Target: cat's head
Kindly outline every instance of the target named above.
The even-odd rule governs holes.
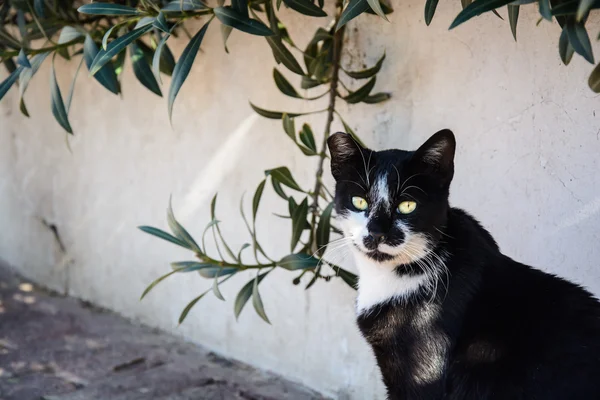
[[[375,151],[361,147],[349,134],[337,133],[329,137],[328,144],[331,155],[331,170],[336,181],[335,204],[342,231],[359,253],[376,262],[393,266],[410,264],[428,255],[438,242],[447,217],[449,188],[454,170],[455,137],[450,130],[442,130],[433,135],[416,151],[393,150]]]

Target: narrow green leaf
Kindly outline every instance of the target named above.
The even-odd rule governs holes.
[[[472,3],[472,0],[461,0],[462,9],[464,10],[466,7]]]
[[[258,276],[253,280],[252,299],[253,305],[255,310],[260,317],[266,322],[270,324],[270,322],[266,314],[262,300],[259,293],[258,288],[259,280],[258,282]]]
[[[216,278],[220,277],[234,274],[238,272],[238,268],[228,267],[219,267],[215,267],[205,268],[198,271],[200,275],[205,278]]]
[[[333,269],[335,269],[338,276],[347,284],[352,288],[356,290],[358,286],[358,277],[354,274],[348,271],[338,267],[337,267]]]
[[[151,17],[147,16],[138,20],[138,21],[134,27],[133,29],[135,30],[151,24],[154,28],[154,23],[156,20],[156,18],[155,17]]]
[[[319,17],[324,17],[328,15],[320,8],[308,0],[283,0],[285,4],[289,7],[302,14],[310,16]]]
[[[94,59],[91,66],[88,67],[91,75],[95,74],[116,55],[126,48],[131,43],[152,29],[152,25],[146,25],[146,26],[130,32],[114,40],[107,46],[107,50],[100,50]],[[97,5],[101,3],[93,3]]]
[[[569,41],[575,52],[581,55],[585,59],[592,64],[594,64],[594,58],[591,45],[587,31],[584,26],[583,23],[574,21],[573,19],[569,19],[565,26],[567,33]]]
[[[127,6],[118,4],[106,3],[93,3],[89,4],[86,4],[78,8],[78,12],[80,13],[98,15],[137,15],[140,13],[137,9]]]
[[[355,79],[362,79],[369,78],[373,76],[379,72],[381,68],[386,57],[385,51],[382,56],[373,67],[364,70],[358,71],[349,71],[343,70],[347,75]]]
[[[25,67],[20,66],[12,72],[1,84],[0,82],[0,101],[12,86],[17,80],[21,72],[24,68]]]
[[[376,77],[373,77],[364,85],[355,91],[348,94],[344,99],[348,104],[354,104],[360,102],[368,96],[375,85],[376,81]]]
[[[512,33],[515,41],[517,41],[517,25],[519,13],[520,6],[518,5],[509,5],[511,4],[507,5],[508,13],[508,17],[511,30]]]
[[[82,57],[79,64],[77,68],[70,87],[69,94],[67,98],[66,105],[66,110],[67,114],[69,113],[74,93],[75,85],[80,70],[82,65],[83,65],[84,57]]]
[[[203,298],[208,292],[208,290],[200,295],[189,302],[183,310],[179,318],[178,323],[181,324],[183,323],[189,312],[195,305],[195,304]]]
[[[188,244],[181,240],[173,236],[166,232],[156,228],[148,226],[140,226],[137,228],[149,234],[170,242],[187,249],[191,251],[191,247]]]
[[[160,75],[160,67],[161,55],[166,42],[170,38],[170,33],[166,33],[160,40],[157,46],[153,56],[152,65],[152,70],[154,75],[159,82],[162,83]]]
[[[285,77],[275,68],[273,70],[273,77],[277,87],[282,93],[288,96],[296,98],[302,98],[295,89]]]
[[[369,4],[367,0],[350,0],[343,11],[335,30],[339,30],[343,26],[356,17],[369,9]]]
[[[139,82],[148,89],[162,98],[162,93],[150,66],[145,59],[142,49],[134,41],[129,45],[130,55],[134,73]]]
[[[34,8],[35,12],[39,17],[44,18],[45,18],[45,11],[44,0],[34,0]]]
[[[270,271],[265,272],[259,275],[255,278],[247,282],[241,289],[236,297],[234,304],[234,314],[237,320],[241,312],[248,301],[252,295],[255,279],[258,285]]]
[[[343,120],[339,114],[338,115],[338,116],[343,125],[346,132],[346,133],[350,134],[355,141],[361,146],[363,147],[367,147],[358,136],[350,126]]]
[[[253,199],[253,220],[257,219],[256,218],[257,211],[259,206],[262,195],[266,181],[267,180],[263,180],[258,186],[255,192]]]
[[[425,5],[424,14],[426,25],[429,26],[435,13],[438,4],[438,0],[427,0]],[[370,1],[377,2],[378,4],[378,0],[372,0]]]
[[[550,0],[539,0],[539,12],[546,20],[551,21],[552,19],[552,13],[551,9]]]
[[[302,234],[306,220],[308,212],[308,201],[306,197],[294,211],[292,215],[292,225],[291,250],[293,252]]]
[[[394,11],[389,1],[387,0],[380,0],[379,2],[379,6],[384,15],[390,14]],[[364,12],[372,15],[377,14],[371,7]]]
[[[299,75],[304,75],[302,68],[296,59],[279,38],[275,37],[266,37],[267,42],[271,48],[274,55],[279,61],[291,71]]]
[[[188,245],[190,249],[200,254],[202,251],[192,237],[175,218],[172,208],[171,199],[169,205],[167,212],[167,221],[170,228],[173,234],[180,240]]]
[[[154,27],[165,33],[171,33],[171,29],[172,29],[166,19],[164,12],[160,11],[153,24]]]
[[[233,29],[232,27],[222,24],[221,25],[221,31],[224,48],[227,54],[229,51],[227,45],[227,41]]]
[[[83,34],[72,26],[65,26],[61,31],[60,36],[59,34],[58,44],[64,44],[70,42],[83,36]]]
[[[251,106],[255,112],[264,117],[271,119],[282,119],[285,112],[273,111],[263,109],[258,107],[251,103],[250,104]],[[285,113],[291,118],[293,118],[297,116],[304,115],[307,113]]]
[[[302,253],[297,253],[295,254],[291,254],[284,257],[276,264],[280,267],[291,271],[304,269],[308,269],[317,267],[320,260],[308,254]]]
[[[110,63],[107,63],[93,75],[98,82],[112,93],[117,94],[120,92],[117,77],[115,70]],[[84,58],[86,63],[86,67],[90,70],[94,60],[98,54],[98,49],[95,43],[89,34],[85,37],[84,48]]]
[[[452,23],[449,29],[452,29],[476,16],[488,11],[491,11],[508,4],[514,0],[475,0],[459,13]]]
[[[276,180],[282,184],[295,190],[302,192],[304,192],[299,186],[294,179],[290,171],[287,167],[280,167],[265,171],[265,175],[271,175],[272,179]]]
[[[27,57],[26,53],[25,53],[24,49],[21,49],[18,55],[17,60],[17,64],[26,68],[31,68],[31,64]]]
[[[559,43],[559,52],[562,62],[567,66],[570,62],[574,53],[574,50],[569,41],[568,35],[565,27],[562,31],[560,36]]]
[[[305,123],[302,128],[301,133],[300,131],[299,137],[301,141],[308,149],[312,150],[312,152],[316,153],[317,149],[313,132],[309,125]]]
[[[215,15],[223,24],[247,33],[262,36],[270,36],[274,34],[268,27],[261,22],[256,20],[250,19],[241,14],[237,11],[228,6],[224,7],[218,7],[213,9]]]
[[[284,130],[289,137],[295,142],[296,142],[295,129],[295,124],[294,119],[289,117],[287,113],[284,113],[283,116],[282,121]]]
[[[239,264],[242,264],[242,258],[241,258],[243,250],[244,250],[252,245],[248,244],[250,243],[244,243],[241,247],[239,251],[237,256],[237,260]]]
[[[249,18],[248,9],[248,4],[247,0],[231,0],[232,8],[236,11],[241,15],[247,18]]]
[[[301,82],[301,88],[304,89],[308,89],[316,87],[321,85],[323,83],[316,80],[306,76],[303,76]]]
[[[216,297],[221,300],[224,301],[225,301],[225,299],[222,294],[219,288],[219,284],[218,277],[215,277],[213,281],[212,290],[215,296]]]
[[[51,70],[50,88],[51,92],[51,106],[52,112],[54,116],[57,121],[68,133],[73,134],[73,132],[68,119],[67,111],[66,111],[61,92],[57,82],[56,77],[54,65],[54,57],[53,60]]]
[[[174,101],[189,73],[207,29],[212,19],[211,19],[197,32],[187,45],[174,68],[172,80],[168,98],[168,109],[169,119],[171,120]]]
[[[140,301],[157,285],[165,279],[174,274],[181,272],[189,272],[201,270],[211,266],[207,264],[203,264],[195,262],[181,262],[179,263],[172,263],[173,271],[170,272],[160,277],[151,283],[144,291],[140,298]]]
[[[167,4],[161,11],[167,13],[179,12],[199,10],[210,9],[207,5],[202,2],[198,0],[174,0]]]
[[[25,103],[24,100],[25,99],[20,99],[19,106],[19,108],[21,112],[24,116],[29,118],[30,116]]]
[[[329,240],[331,228],[330,222],[334,204],[332,201],[325,209],[321,215],[316,231],[317,253],[322,256],[325,252]]]
[[[276,194],[280,196],[283,199],[287,201],[289,197],[289,196],[286,195],[282,188],[280,183],[277,180],[273,179],[272,178],[271,182],[274,190]]]
[[[106,51],[107,50],[108,40],[110,37],[110,36],[115,28],[118,27],[118,23],[117,25],[114,25],[107,30],[103,36],[102,41],[102,49]]]
[[[382,8],[382,6],[379,0],[367,0],[368,3],[372,11],[373,11],[379,16],[385,20],[388,21],[388,19],[386,15],[386,13]],[[437,0],[432,0],[435,1],[437,4]]]
[[[372,104],[374,104],[386,101],[390,99],[392,94],[384,92],[379,92],[368,96],[362,100],[363,103]]]
[[[598,64],[594,69],[589,78],[588,83],[590,88],[596,93],[600,93],[600,64]]]

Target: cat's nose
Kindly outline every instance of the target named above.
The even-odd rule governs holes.
[[[370,239],[374,241],[376,243],[380,243],[384,241],[385,239],[385,234],[382,232],[371,231],[369,234]]]

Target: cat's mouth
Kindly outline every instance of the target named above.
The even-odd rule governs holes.
[[[381,251],[377,249],[374,250],[364,249],[359,246],[355,243],[354,242],[355,247],[360,251],[370,258],[378,262],[382,262],[389,261],[395,258],[396,257],[392,255]]]

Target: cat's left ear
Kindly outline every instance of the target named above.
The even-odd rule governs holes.
[[[452,179],[454,171],[454,158],[456,146],[455,136],[449,129],[444,129],[431,136],[413,155],[411,161],[414,167],[420,169],[424,169],[439,176],[444,183],[448,184]]]
[[[331,135],[327,141],[331,156],[331,168],[332,174],[336,180],[340,179],[345,166],[354,164],[358,164],[364,160],[364,152],[367,150],[358,144],[356,140],[354,140],[350,134],[339,132]]]

